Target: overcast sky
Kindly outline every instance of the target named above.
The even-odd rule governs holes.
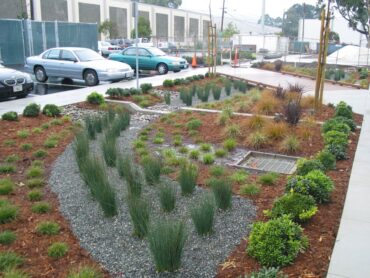
[[[262,0],[225,0],[225,7],[227,8],[227,12],[226,16],[230,18],[245,19],[257,20],[260,18],[262,11]],[[314,5],[316,5],[317,0],[307,0],[303,1],[297,0],[266,0],[266,13],[273,17],[282,17],[284,11],[290,8],[293,4],[298,3],[304,3]],[[209,0],[182,0],[181,8],[183,9],[209,13]],[[211,0],[211,4],[212,14],[215,16],[221,16],[223,0]]]

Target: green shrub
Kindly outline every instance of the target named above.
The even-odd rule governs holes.
[[[241,184],[245,182],[248,179],[249,175],[245,170],[244,170],[241,169],[236,171],[230,176],[230,180],[234,183]]]
[[[249,183],[251,184],[247,184],[240,187],[239,194],[243,195],[247,195],[251,196],[259,194],[261,190],[260,186],[254,183]]]
[[[225,88],[226,95],[229,96],[230,96],[232,87],[232,82],[228,79],[227,79],[224,84]]]
[[[204,154],[202,159],[204,164],[207,165],[213,164],[215,162],[215,158],[213,154],[209,153],[205,153],[207,154]]]
[[[86,101],[92,104],[99,105],[104,103],[105,101],[104,97],[103,95],[96,92],[93,92],[88,95],[86,100],[88,100]]]
[[[150,212],[150,208],[148,203],[145,199],[134,197],[136,196],[129,195],[129,197],[127,201],[130,216],[133,224],[134,230],[134,235],[138,237],[139,238],[143,238],[147,235],[149,228]]]
[[[32,129],[32,133],[37,134],[41,134],[43,132],[42,128],[37,127]]]
[[[222,88],[221,88],[217,86],[213,86],[212,88],[212,92],[214,100],[219,100],[221,96]]]
[[[215,206],[213,196],[207,194],[207,195],[202,198],[197,205],[194,206],[191,210],[191,217],[195,226],[196,230],[199,235],[204,235],[211,234],[213,231],[215,208]]]
[[[54,235],[58,234],[60,230],[60,226],[58,223],[49,221],[45,221],[43,222],[42,222],[36,226],[36,232],[43,235]]]
[[[219,208],[223,210],[226,210],[232,207],[232,188],[230,184],[225,180],[221,179],[213,179],[211,183],[212,190],[214,195],[217,206]]]
[[[350,133],[351,129],[347,124],[343,122],[335,121],[335,117],[334,119],[334,123],[332,122],[327,121],[323,124],[322,129],[323,133],[325,133],[331,131],[335,131],[342,132],[348,135]]]
[[[140,140],[137,140],[133,141],[133,147],[136,149],[140,148],[144,148],[146,147],[146,143],[144,141]]]
[[[44,171],[41,167],[37,166],[31,166],[31,168],[30,166],[26,172],[26,177],[29,178],[35,178],[42,177],[44,175]]]
[[[44,162],[41,160],[34,160],[33,162],[32,160],[31,166],[39,167],[43,167],[44,166]]]
[[[193,119],[189,121],[188,121],[186,125],[188,130],[190,131],[191,130],[197,130],[201,127],[202,123],[199,119]]]
[[[0,164],[0,174],[13,173],[16,171],[16,167],[14,165],[10,164]]]
[[[318,209],[315,202],[314,198],[311,196],[298,193],[289,193],[279,198],[275,201],[271,211],[268,212],[267,215],[272,218],[277,218],[286,215],[290,218],[295,222],[299,223],[307,221],[315,215]]]
[[[23,112],[23,116],[28,117],[37,117],[40,113],[40,106],[35,103],[31,103],[24,108]]]
[[[165,140],[163,139],[165,138],[159,137],[154,137],[153,139],[153,143],[156,144],[163,144]]]
[[[107,133],[104,138],[101,146],[103,154],[104,159],[108,167],[112,167],[116,166],[117,153],[116,138],[116,137],[108,135],[110,134],[108,133]]]
[[[228,139],[226,139],[223,143],[224,150],[225,149],[229,151],[233,151],[231,150],[235,149],[236,145],[236,141],[234,139],[230,138]]]
[[[334,127],[338,124],[345,124],[349,126],[352,132],[353,131],[356,129],[356,125],[354,121],[345,117],[341,116],[339,116],[325,121],[322,127],[322,129],[323,133],[324,133],[331,130],[335,130],[340,131],[339,129]]]
[[[333,131],[329,131],[324,134],[323,133],[323,137],[325,145],[338,145],[345,146],[345,148],[348,144],[348,135],[345,133],[332,130]]]
[[[134,165],[130,158],[126,155],[126,156],[119,155],[117,162],[117,166],[118,172],[120,176],[125,178],[127,183],[127,185],[128,193],[133,196],[140,197],[141,193],[142,186],[143,180],[141,173],[138,168]]]
[[[15,140],[9,139],[4,141],[4,146],[14,146],[16,144]]]
[[[13,192],[15,185],[10,179],[6,178],[4,179],[0,179],[0,195],[7,195]]]
[[[191,163],[186,163],[181,166],[181,169],[178,177],[178,181],[180,185],[181,189],[183,195],[188,195],[192,194],[195,188],[198,176],[198,169],[196,165]]]
[[[280,270],[279,272],[279,268],[269,267],[270,268],[264,267],[257,272],[252,272],[249,276],[248,274],[241,278],[288,278],[288,276],[283,274]]]
[[[302,176],[307,174],[311,171],[316,170],[324,171],[325,169],[324,165],[318,160],[316,159],[309,159],[301,158],[297,160],[297,165],[296,174]]]
[[[29,191],[27,194],[28,199],[33,202],[34,201],[40,201],[42,197],[42,193],[41,191],[37,189],[32,189],[34,190]]]
[[[47,156],[48,154],[48,152],[42,149],[40,149],[36,150],[33,154],[33,157],[38,158],[43,158]]]
[[[340,117],[338,116],[344,117],[350,119],[354,118],[353,117],[352,107],[346,104],[346,103],[342,101],[338,103],[335,109],[335,117]]]
[[[18,137],[23,139],[28,138],[30,134],[29,130],[25,129],[18,131],[17,134]]]
[[[279,177],[280,176],[276,173],[271,172],[264,174],[259,177],[258,181],[263,185],[272,185],[276,182]]]
[[[47,252],[48,252],[48,256],[55,259],[58,259],[65,256],[67,253],[69,249],[68,245],[66,243],[62,242],[55,242],[49,246]]]
[[[7,156],[4,160],[4,162],[8,163],[12,163],[16,162],[20,160],[19,156],[15,154],[14,154]]]
[[[200,154],[200,153],[199,151],[194,149],[195,150],[191,150],[189,153],[189,157],[192,159],[197,160],[199,158]]]
[[[86,266],[84,266],[79,269],[72,271],[68,274],[67,278],[103,278],[103,276],[99,271],[92,267]]]
[[[227,127],[227,133],[230,138],[236,138],[240,136],[241,134],[241,133],[240,129],[238,125],[232,124]]]
[[[0,254],[0,271],[5,271],[11,269],[12,269],[23,264],[23,258],[18,255],[14,252],[8,251],[1,251]]]
[[[310,195],[317,201],[315,202],[321,203],[329,201],[331,192],[334,188],[334,185],[331,179],[327,176],[320,170],[315,170],[310,172],[304,176],[294,176],[289,179],[286,188],[286,192],[293,192],[300,193],[306,195]]]
[[[163,87],[173,87],[174,85],[174,84],[173,80],[167,79],[163,81]]]
[[[14,269],[10,269],[5,271],[4,272],[3,278],[29,278],[31,277],[27,274],[25,272]]]
[[[47,138],[44,142],[43,146],[47,148],[53,148],[57,147],[58,143],[58,140],[57,140],[53,138]]]
[[[59,119],[54,119],[50,121],[50,125],[55,126],[59,126],[63,125],[63,121]]]
[[[221,157],[225,157],[227,155],[227,151],[224,149],[216,149],[215,152],[215,156],[221,158]]]
[[[25,143],[21,145],[20,148],[22,151],[27,151],[32,149],[33,145],[29,143]]]
[[[16,234],[14,232],[5,230],[7,231],[0,232],[0,244],[5,245],[9,245],[15,241],[16,239]]]
[[[212,148],[212,146],[210,144],[206,143],[202,143],[200,146],[200,150],[203,152],[210,152]]]
[[[80,132],[76,134],[73,144],[73,148],[75,156],[79,168],[81,171],[81,167],[89,153],[89,143],[88,134],[85,132]]]
[[[336,144],[330,144],[326,146],[325,145],[325,150],[333,155],[334,155],[337,160],[342,160],[347,159],[346,148],[347,147],[342,145]]]
[[[149,93],[149,91],[153,88],[151,83],[144,83],[140,85],[140,87],[142,91],[144,94]]]
[[[272,266],[277,267],[286,265],[292,263],[296,256],[306,248],[308,244],[308,240],[303,234],[303,229],[297,224],[291,221],[287,216],[283,216],[283,217],[271,220],[267,222],[258,222],[253,224],[253,227],[249,237],[247,251],[249,255],[256,258],[258,262],[265,266]]]
[[[317,154],[315,157],[316,160],[320,161],[323,166],[325,171],[331,170],[335,169],[336,165],[336,157],[331,153],[326,150],[323,150],[318,153]]]
[[[161,160],[157,157],[156,158],[148,156],[141,160],[145,176],[145,178],[148,183],[153,185],[159,182],[161,173],[162,164]]]
[[[209,171],[212,176],[216,177],[220,177],[224,175],[226,170],[223,166],[217,165],[213,165],[215,166],[210,167]]]
[[[47,202],[39,202],[37,203],[33,204],[31,208],[32,212],[36,213],[41,214],[47,213],[51,211],[51,205]]]
[[[7,112],[2,115],[2,120],[11,121],[18,121],[18,116],[17,112],[11,111]]]
[[[300,143],[298,138],[294,135],[287,135],[281,143],[281,150],[288,153],[293,153],[297,152],[300,148]]]
[[[180,268],[181,264],[181,258],[183,253],[183,249],[187,237],[184,223],[180,222],[168,221],[159,221],[152,226],[148,235],[149,247],[155,262],[156,268],[158,272],[168,271],[172,272]]]
[[[45,184],[44,180],[41,178],[31,178],[33,179],[28,179],[26,183],[28,187],[32,189],[35,188],[43,187]]]
[[[61,108],[56,105],[52,104],[46,104],[43,109],[42,112],[44,114],[50,117],[53,117],[60,116],[61,112],[62,112]]]
[[[161,206],[163,211],[167,212],[171,212],[175,207],[176,197],[176,191],[175,187],[168,183],[166,183],[160,187],[159,194],[159,198]]]
[[[17,206],[13,205],[6,200],[0,200],[0,224],[8,223],[12,221],[17,218],[18,214],[19,214],[19,210]]]
[[[42,129],[44,130],[49,129],[50,125],[51,124],[45,123],[41,125],[41,129]]]

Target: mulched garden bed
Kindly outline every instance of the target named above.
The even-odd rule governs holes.
[[[52,207],[51,212],[44,214],[38,214],[31,212],[32,202],[28,201],[27,194],[29,188],[25,185],[26,181],[25,174],[27,168],[35,158],[33,156],[34,151],[40,149],[45,149],[49,154],[44,158],[45,178],[46,183],[53,162],[64,150],[67,145],[71,142],[73,136],[72,129],[72,124],[68,121],[62,121],[60,126],[51,124],[49,128],[44,130],[41,134],[33,134],[32,129],[53,121],[53,119],[42,115],[32,118],[20,117],[19,122],[0,121],[0,143],[0,161],[3,161],[9,155],[15,154],[19,156],[20,160],[16,163],[16,172],[9,174],[0,174],[0,178],[10,178],[18,185],[12,194],[8,196],[2,196],[1,199],[8,199],[13,203],[19,207],[19,216],[15,221],[5,224],[1,224],[1,231],[10,230],[16,233],[16,239],[14,243],[0,246],[0,251],[13,251],[25,258],[23,265],[19,268],[33,277],[66,277],[67,273],[81,266],[89,265],[99,269],[101,268],[93,261],[88,253],[80,247],[78,240],[71,231],[69,223],[65,219],[59,212],[59,204],[56,196],[52,193],[47,184],[44,188],[40,188],[44,194],[42,200],[50,203]],[[40,235],[35,232],[35,228],[38,223],[48,220],[56,222],[60,225],[61,229],[60,234],[51,236]],[[47,249],[52,242],[67,242],[69,249],[67,255],[57,260],[50,258],[47,254]],[[47,137],[52,134],[56,134],[60,136],[59,142],[57,146],[53,148],[44,148],[43,144]],[[17,136],[17,132],[27,128],[30,132],[29,138],[22,139]],[[21,151],[20,146],[25,143],[32,143],[32,149],[27,151]],[[9,140],[13,140],[13,145],[4,145]]]

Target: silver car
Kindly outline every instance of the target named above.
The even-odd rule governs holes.
[[[64,47],[62,48],[53,48],[46,51],[37,56],[28,57],[26,60],[25,69],[30,73],[34,73],[37,81],[42,82],[46,82],[49,77],[57,77],[75,79],[83,79],[88,87],[96,85],[101,81],[118,81],[127,78],[132,78],[134,73],[131,67],[127,64],[105,59],[93,50],[85,48],[69,47]]]

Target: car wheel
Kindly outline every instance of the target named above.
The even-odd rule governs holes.
[[[88,86],[94,86],[98,84],[99,82],[98,77],[95,71],[93,70],[86,70],[84,74],[85,85],[86,84]]]
[[[182,70],[174,70],[174,73],[180,72]]]
[[[167,74],[168,70],[168,66],[166,64],[162,63],[160,63],[159,65],[158,63],[157,69],[158,73],[162,75],[163,74]]]
[[[46,82],[48,78],[44,69],[42,66],[37,66],[34,70],[35,77],[37,81],[42,82]]]
[[[17,99],[24,98],[30,93],[22,93],[24,94],[20,94],[16,96]]]

